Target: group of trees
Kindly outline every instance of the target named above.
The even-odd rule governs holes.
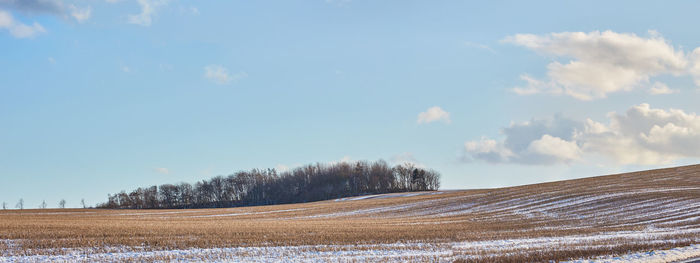
[[[108,201],[97,206],[99,208],[129,208],[133,209],[156,208],[212,208],[293,203],[315,201],[367,194],[436,190],[440,187],[440,174],[433,170],[426,170],[409,163],[391,167],[384,160],[374,162],[359,161],[352,163],[340,162],[342,163],[307,165],[288,171],[279,172],[274,169],[255,169],[248,171],[242,171],[226,176],[218,176],[192,184],[187,183],[167,184],[136,189],[130,192],[123,191],[113,195],[108,195]]]

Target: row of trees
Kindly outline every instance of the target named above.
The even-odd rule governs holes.
[[[24,210],[24,201],[21,197],[15,206],[15,208],[22,210],[23,208]],[[66,204],[66,203],[65,199],[61,199],[58,203],[58,207],[61,208],[65,208]],[[44,199],[41,204],[37,207],[44,209],[48,206],[45,200]],[[8,207],[8,206],[7,202],[2,202],[2,209],[7,211]],[[81,199],[81,204],[83,208],[87,208],[87,206],[84,199]]]
[[[248,171],[242,171],[226,176],[218,176],[192,184],[187,183],[167,184],[136,189],[130,192],[123,191],[113,195],[108,195],[108,201],[97,206],[99,208],[129,208],[133,209],[156,208],[212,208],[306,202],[360,195],[396,192],[438,190],[440,183],[440,174],[433,170],[426,170],[409,163],[391,167],[384,160],[373,162],[360,161],[352,163],[317,164],[303,166],[289,171],[279,172],[274,169],[255,169]]]

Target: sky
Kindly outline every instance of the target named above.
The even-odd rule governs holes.
[[[156,184],[191,182],[254,168],[288,169],[309,163],[383,159],[393,164],[411,162],[441,172],[443,190],[500,187],[698,163],[700,153],[700,69],[700,18],[696,14],[700,3],[647,1],[396,1],[328,0],[284,1],[89,0],[0,0],[0,201],[12,209],[21,197],[29,209],[45,200],[51,208],[64,198],[68,207],[78,207],[83,197],[89,206],[106,200],[107,194]]]

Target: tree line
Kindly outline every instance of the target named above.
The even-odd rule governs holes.
[[[23,210],[24,208],[24,199],[20,198],[18,202],[16,203],[15,208],[18,209]],[[64,209],[66,207],[66,203],[67,203],[65,199],[61,199],[58,203],[58,208]],[[41,204],[37,207],[41,209],[46,209],[48,205],[44,199]],[[8,208],[8,203],[6,202],[2,202],[1,207],[2,205],[2,210],[7,210]],[[88,207],[85,202],[85,199],[81,199],[81,204],[83,208],[88,208]]]
[[[382,160],[373,162],[359,161],[350,163],[346,162],[327,164],[306,165],[292,170],[280,172],[274,169],[253,169],[249,171],[240,171],[227,176],[218,176],[191,184],[187,183],[167,184],[136,189],[130,192],[122,191],[116,194],[108,194],[108,201],[97,205],[98,208],[146,209],[159,208],[214,208],[308,202],[368,194],[378,194],[382,193],[437,190],[440,186],[440,175],[436,170],[419,168],[409,163],[393,166]]]

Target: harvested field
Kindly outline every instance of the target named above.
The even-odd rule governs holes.
[[[209,261],[272,261],[280,259],[295,261],[424,261],[512,262],[584,259],[657,250],[652,255],[663,261],[700,256],[700,203],[700,165],[673,168],[497,189],[403,193],[355,197],[301,204],[219,209],[163,210],[99,210],[85,209],[9,210],[0,212],[0,262],[17,261],[165,261],[172,260]]]

